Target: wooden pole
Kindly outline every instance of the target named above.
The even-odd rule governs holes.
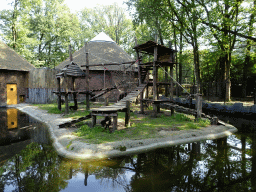
[[[68,97],[68,77],[66,75],[64,76],[65,80],[66,87],[65,94],[65,113],[68,114],[69,112]]]
[[[70,44],[69,46],[69,50],[70,62],[74,61],[73,60],[72,53],[72,49]]]
[[[174,65],[170,66],[170,75],[172,78],[170,78],[170,98],[172,101],[173,97],[173,90],[174,88],[173,83],[173,79],[172,80],[173,77],[173,66]]]
[[[125,121],[125,126],[128,127],[130,126],[130,101],[126,101],[126,106]]]
[[[174,90],[172,89],[174,89],[173,82],[173,65],[171,65],[170,68],[170,77],[171,75],[170,82],[170,97],[171,101],[173,98],[173,94]],[[173,53],[171,53],[170,56],[170,61],[173,62],[174,62]],[[170,41],[169,42],[169,48],[172,49],[172,45]]]
[[[168,80],[168,73],[167,75],[168,71],[168,67],[165,67],[165,72],[164,70],[165,77],[165,81],[167,84]],[[168,85],[165,85],[165,96],[168,97],[169,95],[169,89],[168,91],[169,87]]]
[[[154,54],[153,69],[153,100],[157,100],[157,69],[156,65],[157,59],[157,46],[155,46],[154,49]],[[153,107],[154,116],[156,116],[157,112],[157,105],[154,104]],[[157,42],[157,38],[158,40],[157,33],[155,37],[155,42]]]
[[[140,50],[136,49],[137,58],[138,66],[138,72],[139,86],[142,82],[141,81],[141,73],[140,58],[139,51]],[[135,36],[135,46],[137,46],[137,39]]]
[[[58,92],[58,108],[61,112],[61,92],[60,83],[60,79],[58,76],[57,80],[57,84],[58,88],[57,86]]]
[[[77,94],[75,93],[73,93],[74,105],[74,110],[77,110],[78,109],[77,96],[76,98]],[[72,77],[72,89],[74,92],[76,87],[75,86],[75,77]]]
[[[88,52],[86,48],[87,48],[87,44],[85,44],[86,61],[86,110],[90,110],[89,95],[89,63]]]

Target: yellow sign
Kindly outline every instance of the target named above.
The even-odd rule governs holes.
[[[7,105],[17,104],[17,84],[7,84]]]
[[[8,129],[18,128],[17,127],[18,122],[17,117],[17,109],[11,108],[12,109],[7,109],[7,123]]]

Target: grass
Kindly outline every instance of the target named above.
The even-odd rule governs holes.
[[[210,125],[210,121],[206,120],[200,119],[196,122],[194,116],[185,114],[177,113],[173,116],[163,114],[159,117],[155,118],[150,117],[150,115],[147,116],[138,114],[131,112],[131,126],[111,133],[103,127],[99,126],[95,126],[94,128],[90,128],[89,125],[91,121],[90,119],[82,122],[77,123],[76,126],[79,127],[74,134],[81,138],[84,142],[98,144],[108,142],[112,142],[120,140],[129,139],[145,139],[150,138],[159,137],[159,131],[174,131],[195,129],[199,129]],[[87,115],[91,112],[85,110],[86,106],[80,104],[78,111],[71,112],[64,117],[70,117],[76,119]],[[59,111],[56,104],[44,104],[42,105],[35,105],[40,108],[48,111],[48,113],[64,113],[64,111]],[[118,116],[118,121],[124,121],[125,117],[125,113],[119,111]],[[94,105],[91,105],[91,108],[103,106],[99,103],[95,103]],[[138,110],[138,106],[132,105],[132,110]],[[63,106],[63,107],[65,111],[65,106]]]
[[[53,104],[34,104],[32,105],[37,106],[41,109],[45,110],[49,113],[56,114],[60,114],[64,112],[62,110],[61,112],[58,108],[57,104],[55,103]],[[65,105],[62,105],[62,108],[65,108]]]
[[[75,134],[80,137],[86,142],[96,144],[104,143],[108,142],[112,142],[125,139],[132,139],[136,140],[141,139],[145,139],[159,137],[159,131],[164,130],[164,131],[181,130],[198,129],[210,125],[210,121],[201,119],[195,123],[193,116],[189,116],[182,114],[177,114],[173,116],[167,116],[163,115],[157,118],[151,118],[146,116],[144,117],[140,117],[131,112],[132,126],[128,128],[115,131],[114,133],[109,133],[109,131],[100,126],[98,126],[91,128],[87,125],[83,125],[79,128]],[[119,119],[122,118],[121,115],[118,115]]]

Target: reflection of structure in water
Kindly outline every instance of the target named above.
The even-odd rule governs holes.
[[[9,109],[7,109],[7,125],[8,129],[10,129],[17,128],[18,124],[17,117],[17,109],[13,108]]]
[[[7,109],[0,109],[0,146],[9,145],[12,143],[14,143],[27,140],[32,138],[37,141],[41,142],[47,140],[45,133],[39,133],[42,135],[38,135],[39,132],[43,131],[39,129],[34,130],[34,127],[39,127],[38,121],[34,119],[14,108],[9,108]]]

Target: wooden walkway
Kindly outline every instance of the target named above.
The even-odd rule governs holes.
[[[104,106],[97,108],[92,108],[91,111],[94,112],[100,112],[104,113],[108,112],[121,111],[125,109],[126,107],[126,101],[131,101],[129,102],[135,101],[139,94],[143,91],[147,84],[141,84],[141,85],[137,87],[134,91],[131,92],[125,97],[116,103],[115,103],[112,105],[108,106]]]
[[[142,91],[143,91],[147,84],[141,84],[141,85],[137,87],[134,91],[131,92],[125,97],[116,103],[112,105],[108,106],[104,106],[97,108],[95,108],[91,109],[92,113],[91,112],[92,118],[92,126],[94,127],[96,124],[96,116],[113,117],[113,127],[111,132],[115,131],[117,129],[117,125],[118,111],[122,111],[126,112],[125,119],[126,125],[129,124],[130,114],[130,106],[127,107],[127,101],[129,101],[128,104],[129,106],[130,102],[137,100],[136,99]]]

